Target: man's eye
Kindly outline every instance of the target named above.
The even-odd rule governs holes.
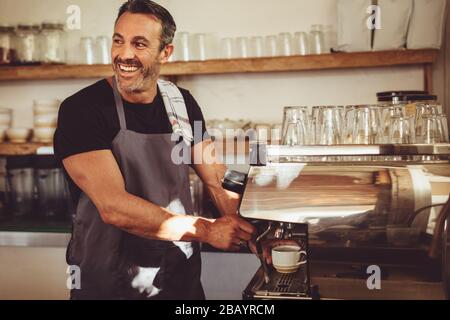
[[[112,41],[116,44],[120,44],[123,42],[119,39],[115,39]]]
[[[143,43],[136,43],[136,47],[139,48],[144,48],[147,46]]]

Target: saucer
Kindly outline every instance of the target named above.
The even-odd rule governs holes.
[[[298,270],[300,266],[274,266],[275,269],[280,273],[285,274],[296,273]]]

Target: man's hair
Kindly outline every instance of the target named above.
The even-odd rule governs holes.
[[[160,22],[162,26],[162,29],[160,37],[161,44],[160,47],[160,52],[169,44],[171,44],[174,38],[177,27],[173,18],[169,11],[160,5],[150,0],[129,0],[120,7],[118,16],[116,20],[116,23],[123,14],[127,12],[134,13],[146,14],[150,14],[156,17]]]

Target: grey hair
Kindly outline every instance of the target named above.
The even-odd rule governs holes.
[[[174,38],[177,27],[173,17],[168,10],[153,1],[149,0],[129,0],[120,7],[118,16],[116,20],[116,23],[123,14],[127,12],[133,13],[150,14],[156,17],[160,21],[162,28],[160,39],[161,44],[160,47],[160,52],[168,45],[172,43]]]

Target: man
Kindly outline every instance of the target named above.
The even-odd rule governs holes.
[[[252,225],[237,217],[238,196],[223,189],[220,184],[226,168],[222,165],[206,161],[192,166],[205,184],[216,205],[223,215],[221,219],[208,219],[193,217],[187,164],[175,164],[172,153],[174,146],[187,142],[193,158],[206,160],[202,150],[212,143],[205,132],[205,124],[200,108],[189,92],[159,79],[160,67],[167,62],[173,51],[172,41],[176,30],[175,22],[167,10],[150,0],[130,0],[122,5],[115,25],[111,52],[115,77],[95,83],[65,100],[61,105],[55,141],[55,153],[62,161],[70,181],[71,192],[76,208],[72,237],[67,252],[67,263],[81,267],[81,288],[72,290],[71,299],[203,299],[204,295],[200,280],[200,262],[199,241],[224,250],[235,250],[251,239],[254,229]],[[193,134],[194,120],[203,123],[203,139],[192,140],[199,134]]]

